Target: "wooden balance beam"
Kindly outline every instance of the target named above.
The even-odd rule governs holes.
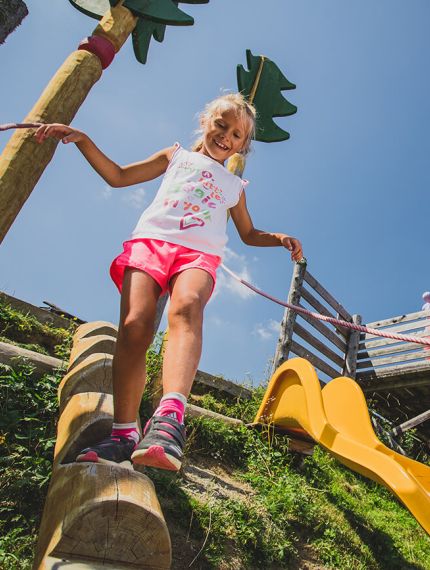
[[[57,569],[86,570],[110,567],[119,570],[130,568],[146,570],[168,570],[171,565],[171,543],[169,534],[152,481],[131,466],[114,466],[95,463],[75,463],[74,459],[82,448],[109,434],[113,417],[112,380],[110,362],[115,344],[115,326],[99,322],[80,326],[76,331],[68,371],[59,388],[60,416],[58,424],[52,476],[41,523],[33,570],[52,570]]]

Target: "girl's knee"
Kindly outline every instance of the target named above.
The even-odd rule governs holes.
[[[150,345],[153,339],[154,325],[153,321],[144,317],[134,316],[129,315],[125,317],[119,328],[118,341],[125,343],[130,346],[135,346],[142,350],[142,348],[147,349]]]
[[[201,322],[203,315],[204,304],[198,293],[191,292],[185,292],[176,296],[174,300],[172,299],[169,309],[168,319],[169,317],[169,323],[176,320],[191,322]]]

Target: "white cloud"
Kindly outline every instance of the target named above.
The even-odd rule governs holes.
[[[125,188],[120,190],[121,194],[121,201],[131,208],[141,210],[143,209],[145,204],[146,198],[146,189],[140,187],[133,189],[129,189]],[[107,185],[102,188],[101,195],[102,199],[106,200],[110,200],[112,198],[114,189]]]
[[[226,292],[239,297],[245,300],[252,297],[256,294],[244,285],[225,273],[220,267],[217,277],[217,284],[213,296],[214,298],[222,292]],[[241,278],[252,283],[252,279],[246,256],[237,254],[232,250],[226,247],[224,260],[229,269],[230,269]]]
[[[113,188],[107,185],[103,187],[101,194],[103,199],[108,200],[111,198],[113,192]]]
[[[273,320],[275,319],[271,319],[265,323],[257,323],[254,327],[252,334],[259,337],[263,340],[272,340],[276,336],[277,336],[279,332],[280,322]]]
[[[220,317],[214,315],[210,317],[209,322],[214,325],[218,327],[225,326],[226,324],[227,323],[220,318]]]
[[[125,189],[122,197],[122,201],[133,208],[133,209],[137,209],[141,210],[145,204],[146,193],[145,189],[140,187],[132,190]]]

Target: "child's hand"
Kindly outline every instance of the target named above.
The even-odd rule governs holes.
[[[281,239],[282,246],[289,250],[291,253],[291,259],[296,262],[300,261],[303,257],[303,252],[301,242],[296,238],[286,235],[284,235]]]
[[[43,125],[38,128],[34,135],[38,143],[42,143],[44,141],[49,137],[61,139],[64,144],[71,143],[69,142],[77,143],[83,140],[86,136],[83,132],[79,131],[68,126],[62,124],[55,123]]]

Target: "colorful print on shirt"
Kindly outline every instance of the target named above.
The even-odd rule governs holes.
[[[173,156],[154,201],[142,215],[130,239],[143,238],[159,239],[222,257],[223,250],[227,241],[226,228],[227,210],[236,205],[246,182],[233,174],[211,158],[199,153],[188,151],[178,146]]]

